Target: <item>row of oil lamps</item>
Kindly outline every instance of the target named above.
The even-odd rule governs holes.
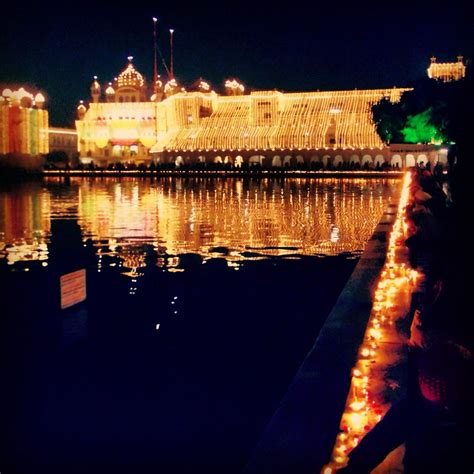
[[[350,452],[360,441],[381,419],[389,408],[389,404],[385,402],[381,396],[385,388],[383,375],[389,364],[390,352],[380,343],[394,332],[393,322],[403,315],[409,295],[419,282],[420,274],[406,265],[407,253],[404,243],[407,236],[406,214],[405,209],[408,203],[411,176],[409,172],[405,174],[396,218],[390,235],[386,259],[375,290],[372,309],[362,344],[359,349],[357,361],[352,371],[351,385],[340,424],[340,431],[337,435],[330,462],[321,470],[322,474],[331,474],[347,465]]]

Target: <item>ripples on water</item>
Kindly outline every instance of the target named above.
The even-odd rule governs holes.
[[[82,473],[240,473],[319,331],[396,187],[396,181],[327,179],[244,180],[240,179],[106,179],[50,179],[0,189],[0,287],[3,292],[0,343],[4,355],[2,369],[5,422],[0,429],[9,442],[0,446],[0,459],[7,459],[15,472]],[[59,274],[82,267],[87,268],[87,302],[62,312],[59,308]]]
[[[134,272],[145,266],[147,252],[154,251],[159,258],[156,263],[170,269],[178,265],[177,255],[185,253],[197,253],[205,260],[217,255],[224,255],[228,262],[238,262],[244,259],[266,256],[359,254],[384,210],[392,188],[383,180],[332,179],[316,180],[312,179],[260,180],[163,179],[156,181],[133,179],[111,179],[101,180],[73,178],[67,186],[60,179],[49,178],[42,183],[24,184],[18,189],[0,193],[0,257],[10,264],[39,261],[47,265],[52,221],[59,219],[77,219],[84,241],[91,239],[98,255],[106,253],[116,258],[115,264]]]

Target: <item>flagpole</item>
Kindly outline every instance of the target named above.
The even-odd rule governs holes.
[[[170,33],[170,79],[172,79],[174,78],[173,51],[173,37],[174,29],[170,29],[169,31]]]
[[[156,24],[158,20],[156,17],[153,17],[153,35],[154,57],[154,61],[153,82],[153,91],[155,95],[157,92],[157,50],[156,29]]]

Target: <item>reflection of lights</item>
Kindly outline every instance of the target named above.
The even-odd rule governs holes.
[[[4,251],[6,254],[7,264],[12,265],[17,262],[38,261],[44,261],[48,260],[48,251],[47,244],[43,242],[39,242],[35,239],[32,244],[22,243],[17,243],[5,248]]]
[[[330,238],[331,242],[335,243],[336,242],[339,240],[339,229],[337,226],[332,224],[331,227],[331,231]]]
[[[72,177],[70,182],[79,193],[68,200],[52,200],[46,189],[39,194],[41,215],[31,217],[26,207],[23,213],[30,221],[21,222],[22,228],[27,229],[28,244],[34,247],[15,252],[15,248],[21,249],[23,234],[14,234],[15,228],[8,219],[2,221],[5,237],[0,237],[7,245],[0,252],[5,259],[17,256],[23,261],[33,258],[46,262],[48,258],[49,215],[70,214],[71,205],[77,206],[77,213],[84,237],[94,242],[98,256],[97,271],[105,272],[113,267],[132,279],[141,278],[145,267],[153,263],[147,261],[146,245],[151,245],[156,258],[156,265],[165,271],[176,272],[184,271],[177,256],[183,253],[195,253],[203,256],[203,265],[210,256],[209,247],[224,247],[229,250],[225,257],[230,268],[239,271],[242,260],[267,258],[263,256],[250,257],[242,255],[246,245],[266,250],[254,252],[275,256],[283,256],[297,252],[301,255],[336,255],[342,252],[360,252],[383,212],[390,192],[384,180],[371,180],[369,185],[362,179],[288,179],[283,185],[267,179],[249,186],[239,179],[213,183],[212,187],[200,185],[185,187],[182,180],[163,179],[160,186],[127,178],[105,180],[101,182],[89,182]],[[370,195],[368,191],[352,196],[362,183],[381,196],[369,205]],[[0,201],[5,208],[19,206],[0,195]],[[336,183],[340,191],[336,199],[330,199],[331,189]],[[45,183],[58,183],[58,178],[47,178]],[[190,219],[195,227],[194,233],[189,231]],[[339,239],[335,241],[336,227],[339,231]],[[117,258],[111,262],[102,255]],[[33,229],[41,229],[40,234],[33,234]],[[328,231],[330,221],[335,227]]]
[[[119,190],[116,186],[81,187],[79,210],[86,232],[99,240],[107,236],[110,240],[109,249],[123,259],[123,267],[136,271],[145,266],[145,254],[140,246],[145,242],[152,243],[158,254],[156,265],[169,271],[182,271],[177,257],[164,258],[164,255],[177,255],[181,253],[196,253],[207,257],[209,247],[224,247],[231,249],[226,257],[227,262],[236,262],[247,259],[241,253],[246,243],[251,241],[253,247],[272,247],[264,253],[277,256],[295,252],[283,247],[295,247],[301,255],[323,254],[336,255],[342,252],[360,252],[383,212],[387,200],[381,197],[368,206],[369,193],[363,193],[353,199],[353,187],[367,182],[362,180],[304,180],[291,180],[285,186],[274,189],[273,181],[267,181],[253,188],[251,194],[242,193],[241,181],[228,181],[219,188],[203,193],[198,189],[179,188],[181,181],[163,181],[163,186],[157,187],[142,183],[138,186],[132,181],[121,179]],[[336,182],[341,188],[341,196],[324,204],[319,198]],[[328,212],[333,216],[332,239],[325,236]],[[301,186],[308,186],[308,193],[299,193],[297,201],[292,196]],[[281,200],[266,199],[267,194],[277,192]],[[371,181],[376,188],[386,189],[382,182]],[[195,231],[189,234],[189,221],[194,223]],[[239,266],[228,264],[238,272]]]

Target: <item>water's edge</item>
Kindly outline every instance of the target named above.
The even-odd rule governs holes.
[[[244,474],[267,473],[284,473],[313,474],[319,472],[324,464],[329,460],[350,385],[352,368],[356,361],[358,348],[362,342],[371,311],[373,290],[378,276],[385,261],[389,234],[396,216],[399,192],[388,206],[365,247],[364,252],[337,300],[312,347],[295,376],[280,404],[263,433],[251,459],[244,470]]]
[[[230,178],[239,177],[277,177],[281,178],[286,177],[293,178],[297,177],[310,178],[390,178],[394,179],[403,177],[405,171],[396,171],[392,170],[380,171],[367,171],[361,170],[351,171],[347,170],[331,171],[293,170],[273,170],[257,169],[255,170],[154,170],[126,170],[122,171],[116,170],[47,170],[32,176],[43,177],[53,176],[58,177],[82,177],[86,176],[91,177],[160,177],[226,177]]]

